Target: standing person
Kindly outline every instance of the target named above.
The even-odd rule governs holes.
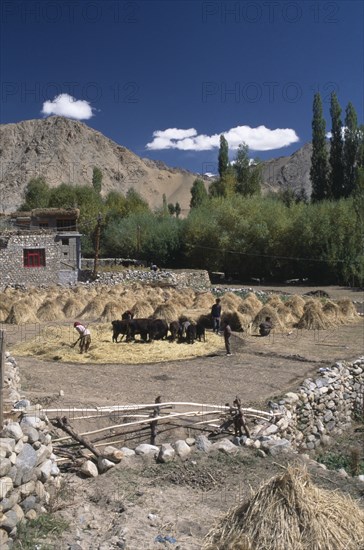
[[[84,351],[87,352],[90,346],[91,342],[91,335],[90,331],[87,327],[82,324],[78,322],[74,322],[74,327],[79,334],[78,340],[73,344],[73,348],[80,341],[79,346],[81,355]]]
[[[226,355],[228,356],[231,356],[230,337],[231,339],[232,330],[230,325],[228,321],[225,321],[224,326],[224,333],[223,331],[224,337],[226,351]]]
[[[213,305],[211,309],[211,313],[213,324],[213,331],[214,333],[218,333],[220,328],[221,312],[220,298],[217,298],[214,305]]]

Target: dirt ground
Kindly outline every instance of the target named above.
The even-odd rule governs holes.
[[[154,402],[155,397],[161,395],[163,401],[185,401],[220,405],[231,401],[238,395],[244,406],[258,405],[266,409],[266,400],[278,398],[287,391],[296,389],[304,379],[315,374],[320,367],[329,365],[336,361],[353,360],[364,354],[364,317],[354,324],[323,331],[293,330],[290,334],[274,332],[265,338],[235,333],[232,338],[232,357],[225,356],[223,337],[220,351],[212,355],[188,360],[149,364],[127,365],[122,362],[122,342],[120,345],[121,364],[81,364],[44,362],[35,357],[18,357],[24,395],[32,401],[55,407],[134,404]],[[256,489],[262,481],[281,471],[283,466],[298,457],[285,455],[276,459],[258,456],[256,450],[242,449],[236,457],[219,453],[210,457],[201,456],[184,463],[157,465],[137,459],[132,463],[124,462],[96,480],[81,480],[76,474],[68,475],[62,492],[53,503],[55,513],[69,519],[71,527],[52,547],[66,550],[76,543],[75,549],[105,550],[115,548],[130,550],[146,550],[166,547],[184,550],[196,550],[201,548],[202,539],[216,518],[239,499],[249,497],[250,491]],[[357,481],[340,478],[336,473],[323,470],[314,463],[308,463],[315,482],[319,485],[334,490],[339,488],[363,502],[364,492]],[[333,299],[348,297],[356,301],[359,310],[364,300],[364,293],[331,286],[325,289]],[[261,287],[255,289],[302,294],[313,289],[308,287]],[[9,330],[8,349],[22,337],[19,330]],[[155,542],[158,534],[176,537],[176,544]]]

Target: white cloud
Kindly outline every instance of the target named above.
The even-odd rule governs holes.
[[[346,127],[344,126],[342,126],[341,130],[341,134],[343,139],[345,138],[345,133]],[[325,134],[325,136],[327,139],[331,139],[332,137],[332,133],[333,132],[329,131]]]
[[[264,151],[282,148],[299,141],[299,138],[293,129],[286,128],[284,129],[279,128],[272,130],[263,126],[252,128],[248,126],[237,126],[221,133],[210,135],[198,134],[196,130],[192,128],[187,130],[172,128],[153,132],[153,141],[147,143],[146,148],[150,150],[172,149],[202,151],[214,149],[219,147],[220,139],[220,134],[224,134],[229,144],[229,148],[233,150],[238,148],[241,143],[246,143],[251,150],[260,151]]]
[[[68,94],[64,93],[57,96],[51,101],[46,101],[43,103],[42,114],[47,115],[57,115],[75,119],[78,120],[90,119],[93,115],[92,108],[87,100],[77,100]]]

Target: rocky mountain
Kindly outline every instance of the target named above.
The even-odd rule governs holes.
[[[23,200],[25,187],[31,178],[43,176],[51,187],[63,183],[86,184],[91,185],[93,166],[99,167],[103,174],[103,195],[112,189],[125,193],[132,187],[154,208],[162,206],[164,193],[168,203],[180,203],[182,214],[188,212],[191,195],[190,190],[197,175],[183,169],[171,168],[160,162],[141,158],[83,123],[58,116],[52,116],[45,119],[29,120],[14,124],[0,125],[0,164],[1,168],[0,181],[0,211],[7,213],[19,207]],[[263,163],[264,188],[274,190],[288,185],[298,190],[303,186],[309,194],[311,190],[309,175],[311,145],[307,144],[291,156],[271,160]],[[210,180],[205,178],[206,186]]]
[[[312,143],[308,143],[289,156],[276,158],[263,162],[263,180],[265,188],[275,191],[286,188],[291,188],[295,191],[299,192],[303,187],[308,197],[311,195],[312,186],[311,185],[310,174],[312,147]]]

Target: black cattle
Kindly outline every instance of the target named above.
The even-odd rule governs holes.
[[[206,335],[205,326],[200,323],[197,323],[196,326],[196,337],[200,342],[204,341],[205,343],[206,339]]]
[[[169,328],[171,335],[171,340],[172,342],[176,341],[179,335],[180,327],[180,323],[177,321],[172,321],[169,326]]]
[[[122,341],[123,337],[128,334],[129,330],[129,326],[130,320],[125,319],[123,320],[116,320],[112,321],[113,332],[112,339],[113,343],[118,341],[118,337],[121,333],[122,336],[120,341]]]
[[[160,340],[166,338],[168,333],[168,325],[166,321],[161,319],[152,319],[151,321],[150,319],[149,332],[149,341],[158,340]]]
[[[157,319],[139,318],[141,319],[133,319],[129,321],[129,324],[127,336],[127,340],[134,340],[136,334],[140,334],[142,341],[147,341],[149,335],[149,341],[157,340],[162,339],[166,337],[168,332],[168,325],[165,320]]]
[[[187,328],[186,329],[186,340],[188,344],[193,344],[196,339],[196,325],[194,324],[189,324]]]

